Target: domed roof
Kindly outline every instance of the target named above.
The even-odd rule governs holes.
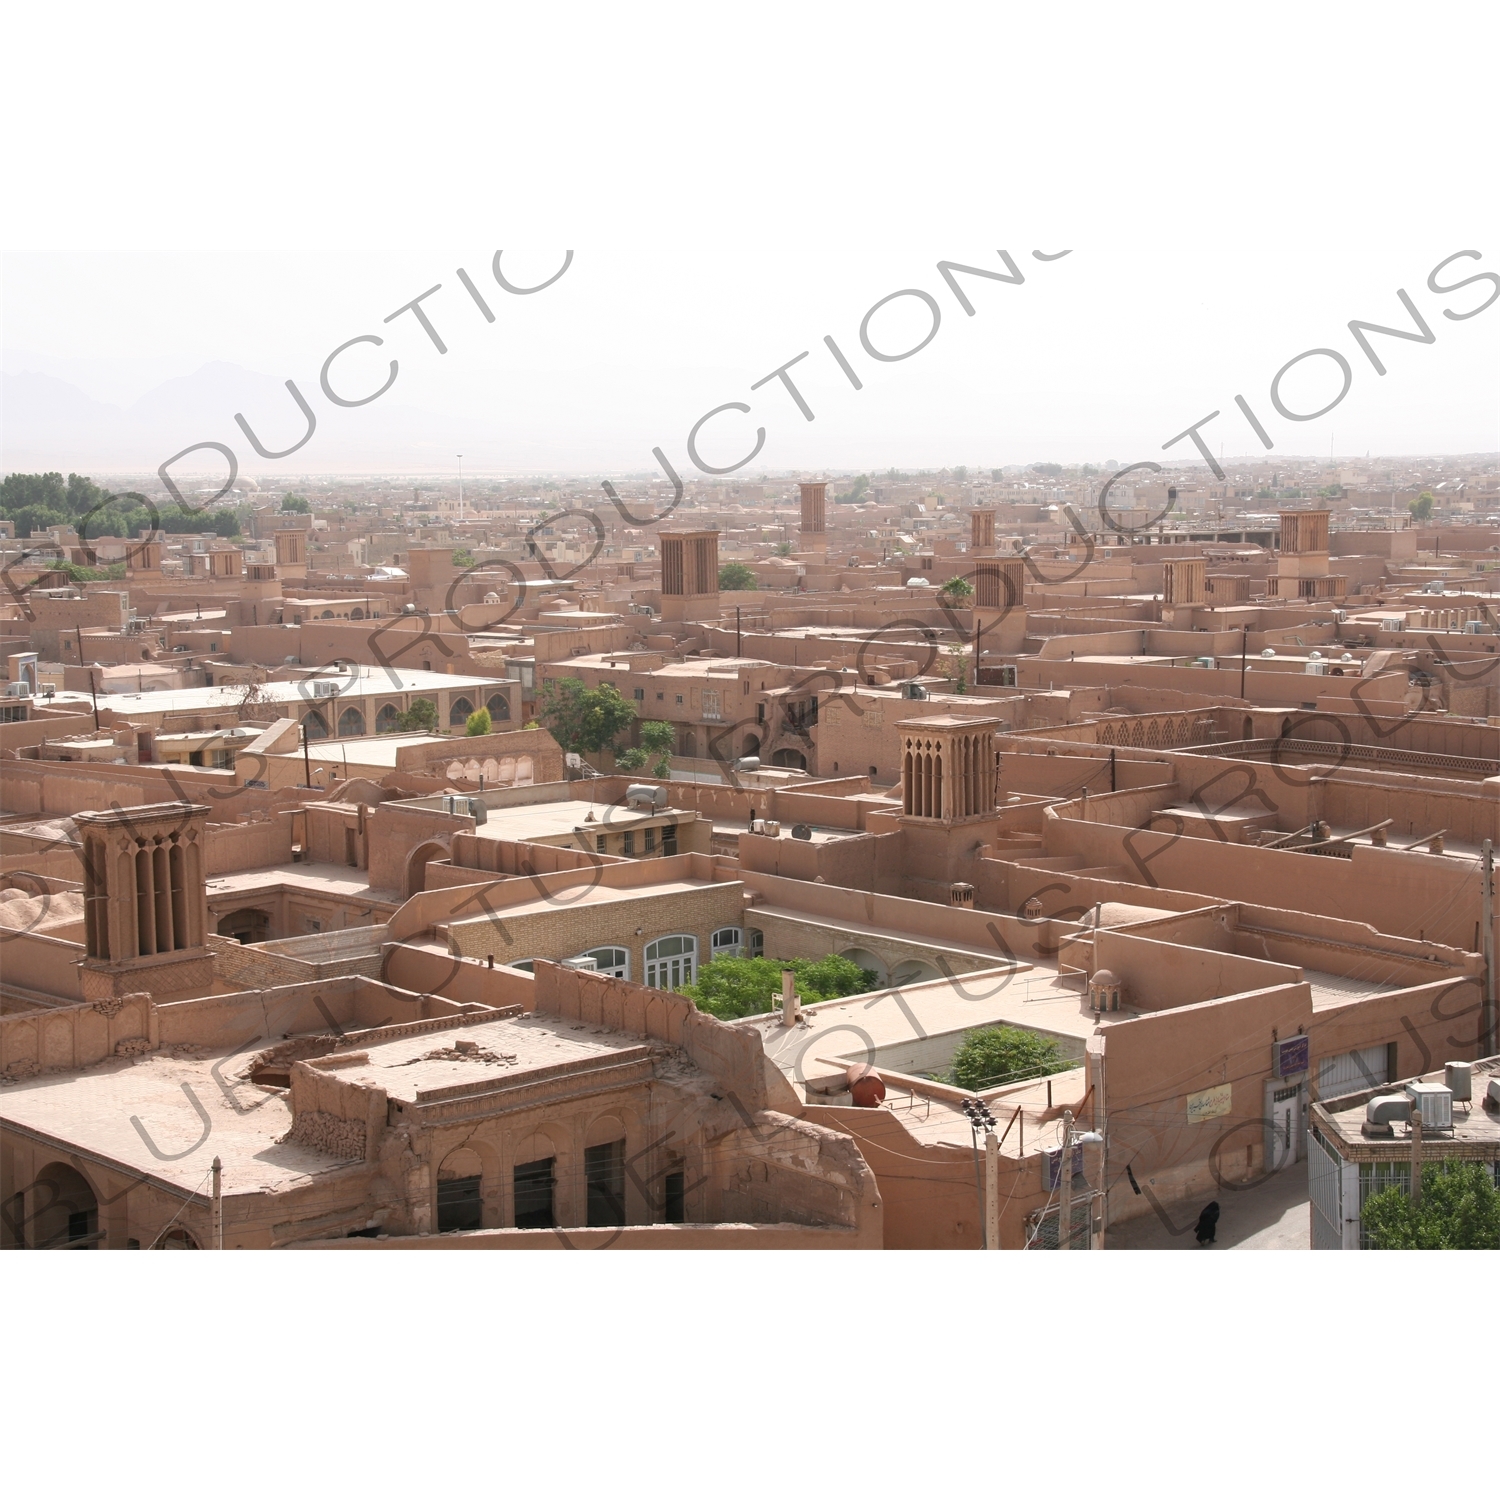
[[[1107,969],[1097,969],[1090,980],[1091,985],[1100,987],[1119,986],[1121,982],[1114,973]]]

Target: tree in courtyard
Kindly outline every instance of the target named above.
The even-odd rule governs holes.
[[[966,604],[973,597],[974,588],[970,580],[962,576],[955,576],[940,586],[939,592],[949,604],[958,605]]]
[[[492,722],[490,713],[487,707],[482,706],[470,714],[466,721],[465,736],[480,736],[489,734],[492,729]]]
[[[724,1021],[771,1011],[782,987],[782,969],[789,968],[795,972],[797,992],[803,1004],[869,992],[879,980],[875,971],[862,969],[847,958],[830,955],[819,960],[793,959],[785,962],[763,958],[717,957],[699,968],[696,982],[679,987],[681,992],[692,998],[697,1008]]]
[[[1500,1200],[1488,1162],[1448,1161],[1423,1166],[1421,1200],[1414,1204],[1405,1187],[1393,1186],[1368,1198],[1360,1216],[1375,1249],[1500,1249]]]
[[[1065,1071],[1074,1065],[1062,1056],[1057,1041],[1022,1029],[1010,1027],[989,1027],[969,1032],[955,1055],[951,1075],[954,1085],[972,1091],[997,1086],[1003,1083]]]
[[[283,497],[280,508],[282,514],[310,514],[311,506],[307,499],[294,493],[289,493]]]
[[[728,562],[719,567],[718,586],[721,591],[753,591],[757,589],[756,573],[747,565],[739,562]]]
[[[436,707],[432,702],[424,698],[417,698],[407,710],[397,715],[397,727],[404,732],[433,732],[437,729],[438,719]]]
[[[595,753],[613,743],[636,719],[635,708],[611,683],[588,689],[581,679],[571,676],[546,681],[537,699],[538,716],[564,750],[576,753]]]

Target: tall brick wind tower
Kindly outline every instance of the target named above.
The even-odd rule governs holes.
[[[213,985],[213,962],[206,943],[208,916],[206,897],[206,805],[170,803],[74,814],[83,854],[86,955],[79,970],[85,999],[102,1001],[145,992],[157,997],[207,992]]]
[[[659,532],[661,567],[661,604],[663,620],[700,621],[716,619],[719,611],[718,558],[718,531],[713,531]]]
[[[804,552],[826,552],[828,547],[826,516],[826,482],[800,482],[799,486],[801,511],[799,536],[800,550]]]

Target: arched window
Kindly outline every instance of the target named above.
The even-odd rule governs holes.
[[[693,982],[696,977],[698,943],[696,937],[684,933],[661,938],[646,946],[646,986],[673,991],[680,985]]]
[[[437,1227],[439,1232],[480,1229],[482,1221],[482,1161],[473,1150],[461,1147],[449,1153],[440,1165],[437,1178]]]
[[[736,958],[742,956],[743,937],[741,928],[734,926],[720,928],[713,932],[711,938],[711,958],[726,957]]]
[[[475,711],[472,702],[465,697],[460,697],[451,701],[449,717],[450,726],[462,726],[466,724],[468,717]]]
[[[585,952],[577,957],[594,959],[596,965],[595,972],[624,980],[630,979],[630,956],[628,950],[620,947],[601,947]]]
[[[355,737],[364,736],[366,732],[364,715],[358,708],[350,707],[343,711],[339,718],[338,729],[339,737]]]
[[[510,719],[511,715],[509,700],[505,695],[496,694],[489,698],[486,705],[491,715],[492,721],[498,722]]]
[[[534,958],[510,963],[506,966],[529,974],[534,972]]]
[[[163,1250],[197,1250],[199,1247],[191,1235],[185,1230],[179,1228],[168,1231],[154,1247]]]
[[[393,732],[397,729],[399,711],[395,705],[389,703],[382,706],[376,716],[376,733],[381,734]]]
[[[749,957],[758,958],[764,956],[764,935],[762,929],[749,929]]]
[[[321,619],[328,620],[335,618],[334,612],[331,610],[324,610],[320,616]]]
[[[362,620],[364,617],[364,612],[360,607],[356,606],[351,611],[349,618],[352,620]]]
[[[302,721],[306,737],[309,741],[329,737],[328,725],[319,711],[314,710],[309,712]]]

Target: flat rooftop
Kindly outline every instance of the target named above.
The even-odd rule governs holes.
[[[632,828],[668,817],[691,822],[696,815],[692,811],[667,808],[637,811],[600,801],[569,800],[508,807],[490,808],[486,822],[475,829],[478,837],[511,841],[532,841],[581,833],[592,835]]]
[[[1312,1121],[1325,1136],[1334,1136],[1345,1148],[1344,1155],[1353,1159],[1375,1160],[1393,1157],[1410,1160],[1411,1139],[1407,1125],[1396,1123],[1393,1137],[1368,1136],[1364,1131],[1367,1101],[1377,1096],[1402,1094],[1406,1083],[1415,1080],[1402,1080],[1331,1101],[1337,1108],[1317,1104]],[[1460,1101],[1453,1104],[1453,1130],[1424,1130],[1424,1144],[1436,1143],[1438,1155],[1445,1144],[1480,1149],[1458,1153],[1482,1159],[1500,1159],[1500,1111],[1484,1107],[1489,1080],[1500,1076],[1500,1056],[1472,1062],[1472,1100],[1467,1107]],[[1421,1081],[1442,1083],[1446,1080],[1443,1069],[1421,1075]]]

